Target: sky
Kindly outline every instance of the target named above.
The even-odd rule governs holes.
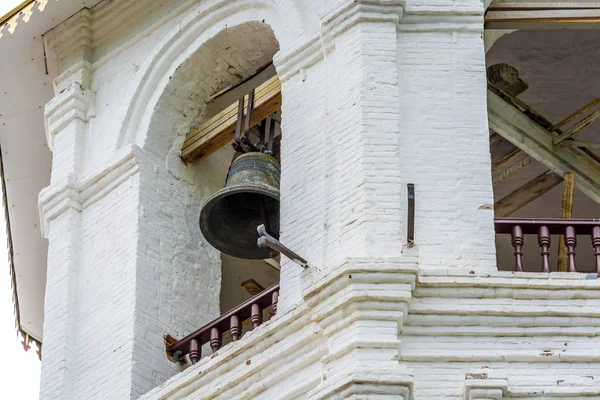
[[[6,236],[4,218],[4,212],[2,209],[0,221],[0,345],[2,349],[2,357],[0,357],[0,398],[5,399],[34,400],[39,398],[40,361],[38,359],[34,345],[28,352],[24,351],[20,342],[17,338],[15,326],[14,309],[12,301],[12,293],[6,244]],[[22,0],[0,0],[0,17],[4,15],[22,2]]]

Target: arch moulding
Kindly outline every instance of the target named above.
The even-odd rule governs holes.
[[[132,143],[144,149],[147,143],[153,114],[174,72],[209,40],[213,38],[226,29],[249,22],[262,22],[271,27],[282,49],[286,52],[294,41],[303,35],[303,28],[295,11],[286,10],[285,20],[276,0],[250,1],[241,1],[221,0],[208,5],[203,3],[190,11],[188,16],[163,39],[149,56],[141,69],[142,73],[133,86],[130,102],[118,136],[117,149]]]

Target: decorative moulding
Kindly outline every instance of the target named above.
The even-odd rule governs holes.
[[[311,319],[321,328],[327,341],[322,347],[326,353],[321,359],[325,377],[319,386],[309,393],[308,398],[319,399],[378,396],[393,398],[409,399],[412,388],[413,377],[408,368],[400,363],[400,335],[416,283],[418,267],[413,257],[400,258],[350,258],[327,274],[322,276],[306,273],[303,277],[307,289],[303,291],[303,296],[310,310]],[[377,326],[377,330],[365,329],[369,326]]]
[[[48,234],[48,224],[67,210],[73,209],[79,212],[104,197],[114,189],[139,171],[138,165],[141,159],[148,159],[148,155],[140,148],[134,145],[129,145],[119,151],[106,166],[78,180],[75,176],[70,175],[66,181],[44,188],[40,193],[38,203],[42,234],[46,238]]]
[[[283,315],[277,315],[254,330],[246,334],[239,340],[225,346],[211,356],[206,357],[142,397],[144,400],[185,397],[195,392],[206,398],[221,396],[225,398],[232,398],[242,394],[248,398],[256,398],[262,395],[267,388],[275,388],[282,398],[295,398],[315,387],[319,381],[319,374],[312,374],[300,382],[296,380],[293,385],[282,387],[281,383],[292,377],[301,370],[313,366],[320,371],[319,360],[322,356],[320,348],[323,338],[321,333],[310,320],[308,308],[301,306]]]
[[[54,79],[55,93],[59,94],[77,81],[84,89],[89,89],[91,85],[92,71],[93,36],[92,31],[92,13],[89,9],[85,8],[79,11],[62,24],[58,25],[43,36],[46,49],[47,65],[51,68],[59,68],[54,72],[59,75]]]
[[[407,11],[399,23],[398,30],[402,32],[479,32],[483,33],[484,27],[483,14],[477,10],[470,13],[460,14],[453,10],[447,11],[439,11],[423,13],[412,13]]]
[[[56,96],[45,106],[45,127],[48,145],[51,151],[53,148],[54,137],[76,119],[86,122],[93,116],[94,104],[94,95],[90,90],[84,89],[79,83],[75,82]]]
[[[412,399],[413,385],[413,375],[394,372],[386,373],[382,371],[375,373],[371,371],[357,371],[335,380],[332,384],[321,386],[307,394],[307,399],[312,400],[332,400],[354,398],[371,398],[397,400],[408,400]]]

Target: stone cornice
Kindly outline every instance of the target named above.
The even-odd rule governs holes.
[[[600,393],[600,378],[588,375],[577,375],[578,370],[574,370],[572,375],[561,374],[559,380],[553,375],[536,377],[534,386],[530,383],[530,378],[525,379],[526,384],[517,376],[509,376],[506,371],[497,371],[491,368],[481,368],[465,374],[465,383],[464,400],[501,400],[511,398],[533,397],[546,399],[553,398],[597,398]]]
[[[410,257],[403,258],[354,258],[344,261],[341,266],[334,268],[332,272],[324,276],[319,276],[305,272],[305,278],[315,280],[303,293],[303,297],[312,310],[313,318],[321,323],[326,330],[326,334],[331,334],[343,328],[345,324],[362,317],[361,312],[354,315],[347,314],[342,320],[329,317],[338,311],[348,307],[357,302],[366,301],[385,304],[382,308],[389,311],[390,315],[381,314],[381,318],[397,320],[399,311],[401,318],[412,297],[412,291],[415,287],[418,268],[416,260]],[[401,309],[393,310],[387,306],[394,303]],[[386,282],[386,288],[378,286],[382,282]]]
[[[479,12],[465,13],[449,12],[418,12],[412,13],[406,12],[398,25],[398,31],[404,32],[479,32],[483,33],[484,29],[483,21],[483,14]]]
[[[311,400],[324,399],[357,399],[370,398],[375,395],[377,399],[382,399],[407,400],[412,399],[413,377],[408,374],[399,374],[395,371],[386,372],[381,370],[376,373],[368,370],[359,370],[348,374],[329,385],[324,385],[309,393],[307,398]]]
[[[56,96],[48,103],[46,104],[44,113],[47,142],[50,150],[53,150],[53,144],[55,135],[56,135],[76,119],[86,123],[93,116],[94,104],[94,94],[89,90],[84,89],[80,84],[75,82]]]
[[[353,1],[349,1],[326,14],[322,18],[322,34],[325,36],[330,36],[334,37],[347,30],[360,22],[387,22],[398,23],[403,13],[403,7],[404,1],[392,0],[381,1],[377,0],[364,0],[359,2]]]
[[[600,298],[600,280],[587,273],[577,273],[555,272],[548,273],[503,271],[493,270],[453,269],[420,269],[419,274],[419,288],[453,288],[501,288],[524,289],[535,289],[582,290],[586,291],[586,298]],[[553,295],[551,290],[548,294]]]
[[[85,89],[90,88],[92,74],[91,61],[92,63],[93,41],[91,25],[92,23],[92,14],[89,9],[84,8],[66,21],[44,35],[48,56],[47,54],[49,67],[57,66],[59,75],[54,81],[55,90],[58,94],[77,81]]]
[[[138,172],[139,157],[147,157],[141,149],[134,145],[129,145],[116,154],[114,158],[103,168],[87,175],[81,181],[71,175],[66,181],[46,187],[40,192],[38,204],[40,216],[42,235],[47,238],[50,222],[66,211],[71,209],[80,212],[92,204],[101,199],[122,183]]]
[[[397,24],[398,31],[413,32],[449,31],[462,32],[468,31],[483,32],[483,8],[474,7],[462,9],[415,7],[405,1],[391,0],[383,1],[371,0],[357,2],[353,1],[347,2],[330,11],[321,18],[321,33],[315,35],[301,45],[292,50],[278,54],[275,59],[278,74],[282,82],[304,69],[316,63],[324,57],[323,46],[326,52],[330,52],[334,47],[334,37],[362,22],[387,22]]]
[[[246,334],[239,340],[227,345],[209,357],[205,357],[196,364],[145,395],[141,399],[160,399],[167,395],[177,398],[201,389],[203,397],[212,398],[218,394],[231,398],[242,393],[249,398],[257,397],[270,385],[274,386],[279,382],[311,364],[317,364],[322,355],[319,349],[322,336],[311,322],[307,307],[301,306],[291,312],[274,318],[252,331]],[[304,392],[317,385],[320,377],[316,376],[317,381],[309,380],[303,383],[298,390],[305,386]],[[290,394],[290,398],[296,398],[299,394]],[[281,395],[287,394],[282,387]]]
[[[398,362],[401,342],[399,338],[416,283],[418,268],[415,255],[399,258],[350,258],[324,276],[306,272],[303,277],[308,287],[302,294],[309,308],[312,320],[323,330],[323,334],[327,339],[326,354],[321,360],[328,375],[326,380],[308,394],[308,399],[346,398],[354,396],[366,398],[373,395],[409,399],[411,395],[413,378],[409,371]],[[377,331],[370,331],[364,327],[377,324]],[[376,364],[366,360],[379,360]]]

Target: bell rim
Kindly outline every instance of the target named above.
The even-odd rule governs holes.
[[[269,190],[253,185],[249,185],[238,185],[233,188],[225,188],[221,189],[208,198],[202,206],[199,221],[199,227],[202,234],[205,239],[212,247],[221,252],[231,256],[236,257],[236,255],[233,255],[213,245],[207,238],[207,232],[203,228],[208,220],[209,210],[208,206],[226,197],[233,192],[237,192],[241,189],[251,189],[255,193],[265,195],[280,202],[280,191],[276,189]],[[270,254],[272,257],[258,258],[245,258],[248,259],[254,259],[259,260],[261,259],[272,258],[274,252],[267,249],[265,249],[266,253]],[[268,232],[275,235],[279,237],[279,232]],[[209,208],[212,210],[213,206]]]

